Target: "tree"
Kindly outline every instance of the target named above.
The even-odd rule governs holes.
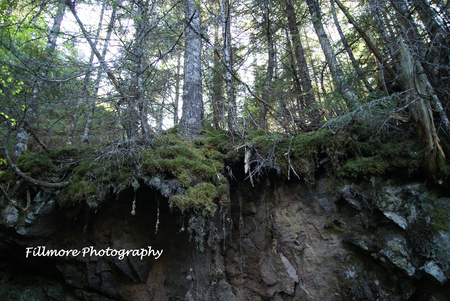
[[[291,37],[295,55],[296,65],[295,64],[296,70],[294,71],[298,72],[298,77],[300,82],[301,90],[297,92],[301,93],[302,103],[304,108],[311,110],[310,115],[310,119],[313,124],[318,122],[320,118],[320,114],[317,108],[313,108],[316,104],[314,96],[313,91],[312,85],[309,73],[308,66],[305,56],[303,46],[301,42],[300,36],[297,24],[297,20],[295,10],[291,0],[287,0],[285,6],[286,4],[286,9],[285,9],[288,21],[289,32]]]
[[[203,119],[204,113],[203,109],[202,88],[201,55],[202,51],[201,30],[200,8],[197,1],[192,0],[185,0],[185,20],[186,24],[185,35],[184,77],[182,116],[180,122],[180,128],[182,132],[188,135],[194,135],[198,134],[203,125]]]
[[[38,71],[38,76],[35,80],[32,90],[32,100],[24,112],[23,119],[19,126],[14,150],[12,157],[13,160],[17,159],[21,154],[21,153],[27,149],[28,135],[26,127],[31,128],[34,121],[39,110],[39,94],[43,80],[47,75],[51,68],[51,62],[56,46],[57,38],[60,31],[61,23],[63,19],[65,11],[65,6],[63,0],[59,0],[56,5],[56,13],[53,18],[53,24],[48,35],[46,48],[45,51],[48,55],[48,61],[44,63],[42,69]]]
[[[263,88],[262,97],[263,102],[261,106],[259,124],[264,130],[268,130],[268,126],[266,116],[268,112],[268,105],[267,105],[270,101],[270,96],[271,88],[275,66],[275,52],[273,35],[273,31],[271,19],[271,0],[264,0],[263,14],[263,18],[265,35],[267,40],[267,63],[266,76]]]
[[[235,125],[237,116],[236,109],[236,102],[234,90],[234,86],[232,74],[233,66],[232,44],[231,37],[231,11],[230,0],[219,0],[222,31],[223,49],[223,55],[225,60],[224,64],[225,64],[226,93],[227,97],[228,113],[227,121],[228,125],[228,130],[232,132]]]
[[[317,35],[323,52],[332,75],[333,81],[335,85],[337,91],[342,94],[347,103],[349,107],[353,107],[353,103],[356,99],[356,96],[352,89],[348,84],[336,58],[334,51],[324,29],[322,21],[322,16],[319,4],[316,0],[306,0],[309,9],[313,25]]]
[[[91,127],[93,121],[96,104],[96,100],[98,96],[99,87],[103,72],[102,68],[97,69],[97,76],[93,86],[93,90],[89,97],[88,106],[88,113],[86,122],[84,128],[83,132],[82,141],[85,144],[89,144],[89,140]],[[102,60],[105,60],[106,55],[111,36],[114,26],[116,20],[117,6],[113,6],[113,10],[111,14],[110,21],[108,27],[107,32],[102,51],[101,56]],[[96,54],[92,50],[92,55]]]
[[[359,79],[364,85],[368,91],[372,92],[373,90],[372,86],[371,85],[368,81],[360,67],[358,62],[356,60],[352,50],[348,42],[340,25],[335,8],[334,4],[334,0],[330,0],[330,4],[331,10],[336,28],[338,31],[340,38],[345,49],[348,55],[357,74]],[[337,3],[340,2],[336,1]]]

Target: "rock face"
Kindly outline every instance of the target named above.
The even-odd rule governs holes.
[[[295,182],[286,182],[268,177],[253,186],[247,181],[231,182],[230,204],[223,204],[211,219],[171,211],[165,198],[158,192],[143,185],[135,192],[131,189],[117,196],[113,196],[95,209],[79,204],[70,208],[60,208],[48,193],[42,191],[35,195],[28,209],[22,210],[5,203],[1,209],[0,244],[1,265],[0,300],[132,300],[447,300],[450,293],[449,279],[450,275],[450,198],[437,188],[431,188],[419,183],[403,183],[375,178],[365,181],[347,181],[322,178],[313,186]],[[100,254],[69,256],[26,256],[26,248],[44,246],[49,250],[83,250],[86,246],[98,250],[138,250],[142,248],[163,251],[160,257],[131,255],[122,258]],[[130,214],[134,199],[136,215]]]

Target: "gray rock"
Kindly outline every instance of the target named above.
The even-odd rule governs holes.
[[[14,206],[10,205],[5,208],[5,209],[2,213],[2,224],[3,224],[8,227],[13,227],[17,224],[19,216],[19,212]]]
[[[436,280],[442,285],[447,281],[447,279],[444,274],[440,268],[435,262],[431,261],[430,261],[420,268],[420,269],[424,271],[429,275],[431,276]]]
[[[415,274],[416,270],[414,266],[411,262],[410,255],[408,251],[408,247],[406,239],[402,236],[398,235],[390,235],[385,238],[385,244],[384,248],[380,252],[380,254],[384,255],[389,261],[399,268],[407,273],[407,275],[411,277]]]

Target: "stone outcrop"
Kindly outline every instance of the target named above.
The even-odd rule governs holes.
[[[422,183],[404,183],[376,177],[355,181],[318,178],[314,186],[293,181],[287,182],[268,176],[254,186],[248,181],[230,181],[230,203],[219,206],[213,218],[207,218],[170,209],[166,198],[153,188],[143,185],[135,192],[131,188],[106,200],[94,210],[81,203],[68,208],[60,208],[49,191],[41,191],[34,195],[26,211],[5,203],[1,208],[0,245],[1,265],[0,300],[32,299],[42,300],[446,300],[450,294],[449,278],[450,274],[450,201],[448,192],[440,187],[429,187]],[[132,250],[150,247],[164,252],[157,260],[155,256],[127,256],[121,260],[116,256],[25,256],[27,247],[44,246],[48,249],[61,250],[81,250],[89,245],[96,249]],[[135,215],[130,214],[135,199]]]

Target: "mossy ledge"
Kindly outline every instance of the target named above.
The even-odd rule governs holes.
[[[422,155],[419,142],[410,127],[390,132],[376,132],[363,124],[352,124],[335,132],[324,130],[290,136],[279,133],[267,133],[261,130],[248,132],[242,135],[230,136],[227,132],[210,128],[205,129],[203,135],[192,140],[183,139],[177,133],[176,128],[147,140],[110,144],[102,147],[74,148],[59,148],[50,153],[24,153],[16,163],[25,172],[38,179],[68,180],[70,185],[52,194],[61,206],[69,206],[74,203],[85,202],[91,207],[95,207],[111,195],[116,195],[131,187],[136,190],[142,185],[147,185],[160,191],[168,200],[172,209],[177,209],[182,212],[192,210],[207,215],[213,215],[219,202],[227,202],[229,197],[229,181],[240,175],[241,179],[254,181],[265,174],[276,171],[278,177],[288,180],[299,180],[314,185],[317,174],[325,172],[332,177],[347,178],[368,178],[372,176],[391,175],[396,173],[406,176],[420,175]],[[13,193],[25,190],[23,185],[37,193],[38,188],[32,187],[22,181],[18,181],[11,171],[7,171],[0,177],[4,187],[8,187],[12,198],[24,197]],[[243,173],[243,162],[248,165],[247,174]]]

